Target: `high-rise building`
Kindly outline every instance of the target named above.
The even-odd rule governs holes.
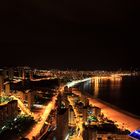
[[[33,106],[34,102],[34,92],[29,92],[27,93],[28,95],[28,108],[31,110]]]
[[[58,109],[61,108],[62,97],[60,92],[57,97],[57,107]]]
[[[13,100],[5,104],[1,104],[0,107],[0,126],[4,124],[3,123],[7,121],[9,119],[11,119],[17,116],[18,114],[18,105],[17,100]]]
[[[84,103],[86,107],[89,107],[89,99],[86,98],[85,101],[85,103]]]
[[[10,85],[11,84],[7,83],[5,85],[5,93],[7,96],[10,92]]]
[[[56,121],[57,125],[56,132],[56,136],[57,140],[63,140],[67,137],[68,133],[68,108],[64,107],[66,108],[61,108],[62,102],[63,97],[61,96],[63,95],[59,94],[57,100],[57,114]]]
[[[85,103],[86,97],[82,94],[81,93],[80,99],[85,106]]]
[[[23,103],[24,103],[26,96],[24,92],[21,92],[21,98]]]
[[[94,129],[87,126],[88,127],[84,127],[83,136],[83,140],[96,140],[96,131]]]
[[[62,108],[64,109],[58,109],[57,112],[57,116],[56,120],[57,124],[56,132],[56,136],[58,140],[63,140],[67,137],[68,133],[68,109],[66,108]]]
[[[17,94],[22,102],[24,103],[25,100],[27,100],[28,96],[29,95],[25,94],[26,93],[22,91],[18,91]]]
[[[101,108],[94,106],[93,108],[93,112],[94,116],[99,117],[97,116],[101,115]]]
[[[69,93],[72,93],[72,87],[69,87]]]
[[[0,98],[2,95],[3,87],[4,79],[3,81],[3,76],[0,75]],[[0,101],[1,101],[1,100],[0,99]]]
[[[125,134],[113,134],[113,133],[99,133],[99,132],[97,132],[96,137],[97,140],[132,140],[132,137],[130,139],[128,135],[125,135]],[[138,137],[136,137],[136,140],[139,140],[139,138]],[[135,139],[135,137],[133,137],[133,139]],[[135,135],[136,136],[136,135]]]
[[[33,71],[31,70],[29,74],[30,78],[31,81],[33,78]]]
[[[17,100],[13,100],[9,102],[8,103],[8,114],[10,118],[12,118],[16,116],[17,116],[18,112],[18,104]]]
[[[67,98],[67,93],[64,93],[62,97],[62,101],[64,102],[66,108],[70,107],[69,106],[69,102]]]
[[[13,68],[10,68],[8,71],[9,80],[13,80],[14,76],[14,72]]]
[[[86,106],[84,106],[82,110],[83,110],[83,121],[86,122],[87,120],[88,114],[88,110]]]
[[[68,111],[68,116],[69,122],[69,126],[74,126],[75,124],[75,116],[72,106],[69,106]]]
[[[22,69],[22,80],[25,80],[25,71],[26,70]]]
[[[68,86],[65,86],[64,88],[64,92],[69,92],[69,90]]]

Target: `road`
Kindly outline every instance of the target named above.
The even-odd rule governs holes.
[[[18,105],[19,107],[25,114],[30,115],[33,117],[34,117],[34,114],[30,112],[30,110],[23,104],[21,100],[14,96],[11,96],[13,99],[18,101]]]
[[[50,77],[46,78],[42,78],[34,79],[29,79],[32,81],[39,81],[48,80],[52,80],[57,78],[55,77]]]
[[[50,102],[45,108],[45,110],[42,116],[41,117],[40,123],[39,121],[34,127],[33,127],[31,131],[26,137],[30,139],[32,139],[32,136],[36,136],[34,137],[38,136],[38,135],[43,127],[51,111],[51,110],[55,108],[56,97],[55,95],[52,99],[52,101],[50,101]]]
[[[83,140],[82,136],[83,132],[83,122],[82,118],[79,117],[79,114],[77,110],[74,106],[74,101],[73,101],[72,97],[68,97],[69,104],[72,106],[74,113],[76,117],[76,133],[72,138],[71,136],[71,140]]]

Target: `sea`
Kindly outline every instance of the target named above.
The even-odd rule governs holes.
[[[82,91],[82,93],[90,95],[90,97],[96,98],[115,107],[116,107],[121,110],[131,114],[137,117],[140,117],[140,76],[133,76],[113,77],[109,76],[107,77],[94,77],[89,80],[76,84],[75,87]]]

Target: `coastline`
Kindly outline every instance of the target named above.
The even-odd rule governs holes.
[[[92,98],[95,99],[100,102],[107,105],[112,108],[120,112],[130,116],[131,117],[136,118],[134,119],[139,119],[140,121],[140,116],[133,114],[120,108],[116,106],[102,100],[98,98]],[[91,98],[91,97],[90,96],[90,98]]]
[[[87,93],[86,95],[89,99],[90,98],[97,100],[97,101],[102,103],[112,108],[113,109],[114,109],[120,112],[130,116],[131,117],[136,118],[134,119],[139,119],[140,121],[140,116],[133,114],[118,107],[112,104],[102,100],[98,98],[95,98]],[[82,94],[82,91],[81,92]]]
[[[96,106],[101,108],[102,109],[102,113],[106,115],[105,116],[114,121],[114,122],[118,122],[116,123],[123,128],[125,128],[131,131],[131,132],[139,128],[140,126],[140,119],[139,117],[127,112],[120,109],[115,106],[114,108],[114,106],[99,99],[96,99],[88,95],[84,95],[89,99],[89,103]],[[74,94],[81,95],[82,93],[82,92],[78,90],[74,90],[74,92],[73,90]]]

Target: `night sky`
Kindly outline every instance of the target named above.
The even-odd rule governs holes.
[[[0,2],[0,66],[8,66],[27,65],[35,67],[66,69],[89,70],[103,69],[108,70],[129,69],[140,68],[139,53],[138,47],[140,46],[140,21],[139,17],[140,13],[140,4],[139,0],[134,1],[126,0],[32,0],[4,0]]]

